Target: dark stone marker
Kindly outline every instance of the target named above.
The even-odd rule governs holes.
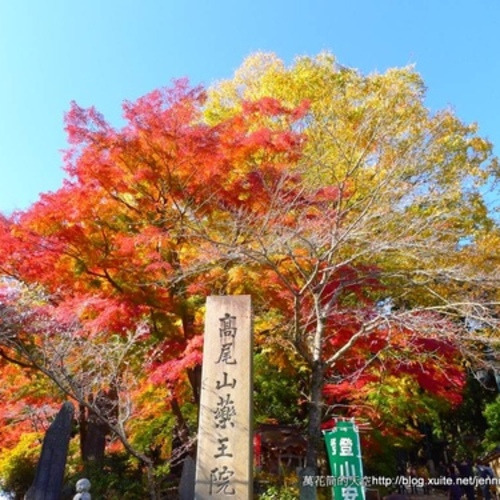
[[[182,473],[179,488],[179,496],[180,500],[191,500],[194,498],[195,490],[195,476],[196,466],[194,460],[189,456],[187,456],[183,463]]]
[[[65,402],[61,408],[55,419],[48,429],[44,438],[41,455],[37,467],[35,479],[33,484],[25,496],[25,500],[60,500],[63,482],[69,443],[71,435],[72,423],[74,412],[74,405],[70,402]]]
[[[316,500],[317,498],[315,481],[316,477],[316,472],[313,468],[305,467],[299,471],[300,491],[300,500]]]

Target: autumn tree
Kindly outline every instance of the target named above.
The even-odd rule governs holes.
[[[301,57],[289,68],[273,55],[257,54],[248,59],[231,80],[221,82],[211,89],[205,117],[213,124],[243,110],[249,100],[274,99],[289,107],[307,106],[307,113],[293,127],[305,136],[305,146],[300,159],[272,181],[257,172],[254,183],[267,193],[264,205],[250,191],[243,202],[221,206],[220,231],[224,240],[200,227],[200,232],[222,251],[232,252],[240,262],[247,279],[267,281],[267,301],[290,326],[275,338],[270,331],[268,341],[280,345],[281,354],[286,344],[290,357],[298,357],[309,369],[308,466],[316,468],[325,405],[342,396],[345,400],[383,378],[403,376],[419,384],[422,389],[448,397],[463,386],[462,356],[481,358],[481,349],[488,345],[498,350],[498,265],[498,246],[485,243],[498,238],[498,228],[489,216],[483,197],[485,186],[499,175],[498,162],[492,155],[490,143],[478,136],[476,125],[464,125],[449,109],[432,113],[424,104],[425,90],[422,81],[413,68],[393,69],[383,74],[362,75],[358,71],[338,65],[332,56]]]
[[[139,376],[145,349],[140,343],[146,333],[144,325],[138,324],[137,328],[128,330],[120,335],[111,334],[107,331],[96,331],[90,336],[85,335],[78,317],[70,312],[67,304],[50,303],[50,299],[41,288],[30,288],[14,280],[4,280],[0,287],[0,357],[2,361],[1,372],[4,377],[17,368],[17,379],[11,380],[9,385],[17,382],[22,385],[10,387],[9,405],[2,407],[1,417],[6,438],[1,447],[15,445],[15,436],[20,432],[44,431],[54,413],[53,405],[68,397],[77,402],[79,410],[76,417],[79,431],[81,456],[84,462],[102,463],[107,438],[112,437],[115,442],[121,444],[127,452],[143,464],[152,478],[153,464],[149,456],[134,443],[126,426],[133,412],[132,401],[134,393],[140,390],[145,378]],[[17,416],[5,411],[11,404],[20,411]]]
[[[204,297],[228,281],[223,277],[231,266],[231,258],[224,254],[211,254],[212,244],[191,229],[192,221],[216,227],[216,210],[221,202],[230,205],[239,197],[257,159],[278,171],[297,158],[301,142],[300,135],[291,130],[291,124],[301,113],[275,104],[255,103],[222,123],[210,126],[202,121],[203,89],[191,89],[185,82],[179,82],[172,88],[155,91],[123,107],[127,125],[115,130],[95,109],[85,110],[73,104],[65,119],[70,145],[64,159],[68,177],[60,190],[46,194],[28,210],[1,222],[0,267],[5,278],[2,302],[2,350],[5,360],[43,374],[80,405],[80,429],[83,458],[103,456],[106,436],[118,437],[125,449],[144,464],[149,474],[151,498],[156,495],[152,469],[158,456],[170,452],[164,443],[142,439],[140,421],[161,422],[159,411],[171,413],[176,423],[175,434],[185,446],[191,444],[196,425],[190,425],[188,407],[198,402]],[[164,407],[151,404],[151,386],[163,388]],[[258,124],[268,116],[281,122],[266,129]]]

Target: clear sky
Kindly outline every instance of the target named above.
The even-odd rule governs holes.
[[[324,50],[331,51],[341,64],[357,68],[363,72],[384,71],[390,67],[414,64],[428,86],[427,105],[434,110],[451,106],[464,122],[478,122],[481,134],[496,144],[496,154],[500,153],[500,0],[111,0],[0,0],[0,211],[7,214],[16,209],[25,209],[38,198],[38,193],[58,189],[64,176],[60,152],[66,145],[62,118],[72,99],[82,106],[94,105],[113,123],[119,123],[122,100],[132,100],[157,87],[168,85],[172,79],[187,76],[193,84],[209,85],[219,79],[230,77],[248,55],[258,50],[274,52],[288,63],[297,55],[314,55]]]

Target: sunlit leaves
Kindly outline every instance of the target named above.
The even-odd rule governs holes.
[[[464,381],[458,353],[493,340],[497,320],[494,301],[498,301],[498,231],[480,191],[499,171],[489,143],[477,135],[477,127],[464,124],[450,111],[431,112],[425,105],[425,87],[413,68],[392,69],[383,74],[368,75],[340,66],[330,54],[299,58],[289,67],[271,54],[254,54],[241,66],[233,80],[220,82],[207,92],[181,81],[124,105],[124,127],[111,126],[96,110],[72,105],[66,117],[69,148],[64,159],[68,178],[58,191],[45,195],[27,211],[0,221],[0,269],[23,289],[38,290],[17,320],[21,340],[59,360],[61,349],[67,349],[67,360],[83,374],[69,373],[88,393],[115,390],[122,418],[124,447],[127,429],[145,451],[166,409],[174,414],[167,427],[185,431],[198,395],[205,296],[212,294],[251,294],[254,303],[256,348],[261,362],[260,385],[264,395],[285,390],[279,376],[294,380],[292,400],[302,409],[305,398],[317,411],[309,431],[313,441],[318,437],[324,403],[329,417],[336,405],[351,404],[357,417],[364,411],[374,423],[385,421],[397,403],[422,411],[438,398],[456,404]],[[283,401],[273,401],[273,419],[283,417]],[[427,398],[422,408],[413,405],[415,393]],[[141,417],[149,428],[139,430]]]

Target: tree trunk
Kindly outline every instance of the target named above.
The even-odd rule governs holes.
[[[154,468],[152,464],[146,464],[147,481],[148,485],[149,492],[151,500],[160,500],[160,496],[157,490],[156,480],[155,479],[154,472]]]
[[[325,327],[324,323],[324,319],[320,313],[319,300],[315,296],[317,324],[312,347],[312,362],[310,399],[309,404],[307,437],[306,468],[310,474],[317,475],[318,467],[318,460],[319,452],[322,442],[321,424],[322,420],[322,392],[324,381],[324,364],[322,358],[322,350],[324,331]],[[308,492],[304,498],[316,498],[316,488],[315,486]]]
[[[200,402],[201,388],[201,365],[199,365],[187,370],[187,375],[193,392],[193,396],[195,404],[199,406]]]
[[[79,403],[78,423],[79,431],[80,451],[80,455],[83,461],[84,460],[85,452],[85,445],[87,433],[87,417],[86,408],[83,404]]]
[[[105,455],[106,437],[109,432],[109,427],[100,420],[100,419],[93,415],[90,415],[87,422],[87,429],[83,449],[83,457],[84,462],[102,463]]]
[[[78,418],[79,424],[80,451],[83,462],[102,462],[104,458],[105,454],[106,436],[108,432],[108,426],[100,419],[82,405],[80,405]]]
[[[89,410],[86,411],[80,404],[81,447],[83,462],[91,461],[95,463],[102,463],[105,457],[106,437],[111,432],[107,422],[112,424],[116,422],[117,418],[117,405],[118,395],[116,390],[112,389],[106,391],[99,391],[95,398],[91,397],[90,402],[95,404],[100,415],[106,416],[107,423],[96,414]]]
[[[308,415],[308,424],[307,437],[308,441],[306,459],[306,466],[317,470],[318,454],[322,441],[321,425],[322,419],[322,395],[324,368],[322,363],[319,360],[314,363],[311,378],[311,390]]]

